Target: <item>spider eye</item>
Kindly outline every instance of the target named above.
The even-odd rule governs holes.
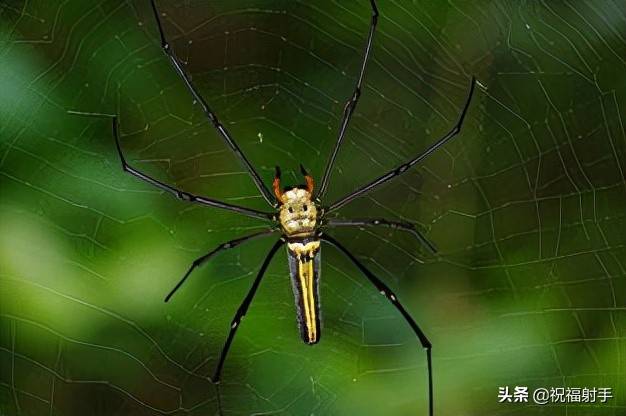
[[[308,210],[308,206],[306,205],[307,204],[303,205],[303,211],[307,211]]]
[[[289,213],[293,213],[294,212],[292,207],[289,207],[288,209]]]

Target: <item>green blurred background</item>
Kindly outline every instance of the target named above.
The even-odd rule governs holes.
[[[454,125],[473,73],[479,82],[462,134],[412,172],[340,210],[339,217],[378,216],[418,222],[441,251],[432,257],[408,236],[388,230],[343,230],[333,233],[394,289],[433,343],[436,415],[626,415],[626,132],[626,7],[622,1],[379,1],[381,16],[363,93],[333,175],[327,203],[418,153]],[[195,258],[222,242],[262,228],[262,222],[176,200],[121,172],[108,120],[69,116],[67,110],[120,114],[123,149],[134,166],[186,190],[255,208],[265,208],[252,182],[205,119],[162,53],[148,1],[4,0],[0,3],[0,403],[1,415],[215,415],[217,394],[209,379],[236,310],[274,238],[258,240],[224,254],[197,271],[168,305],[162,300]],[[344,101],[352,92],[369,21],[368,2],[214,1],[159,1],[169,39],[194,80],[269,185],[275,164],[282,165],[285,183],[302,182],[296,168],[301,161],[319,180],[336,134]],[[322,298],[324,325],[321,343],[311,349],[299,340],[285,254],[277,255],[236,338],[224,370],[221,403],[225,415],[404,415],[427,414],[426,356],[403,319],[333,247],[323,247]],[[497,403],[498,386],[612,387],[614,398],[604,405]]]

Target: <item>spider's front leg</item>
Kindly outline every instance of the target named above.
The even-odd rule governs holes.
[[[331,173],[338,153],[342,143],[349,124],[356,107],[361,94],[367,64],[369,59],[378,20],[379,14],[378,8],[375,0],[370,0],[371,15],[370,26],[359,72],[357,80],[352,94],[345,104],[342,119],[339,125],[340,126],[335,145],[327,162],[318,192],[315,198],[318,202],[323,199],[328,187]]]
[[[162,25],[159,11],[154,0],[150,0],[155,20],[159,31],[161,46],[162,50],[169,59],[173,67],[196,102],[200,104],[203,112],[226,144],[240,161],[247,171],[264,200],[272,207],[278,206],[258,173],[224,125],[219,120],[215,112],[211,109],[206,101],[193,84],[190,76],[188,75],[180,61],[175,54],[166,38],[165,32]]]

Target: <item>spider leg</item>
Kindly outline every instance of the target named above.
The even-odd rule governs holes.
[[[261,266],[261,267],[248,293],[239,307],[232,321],[228,337],[223,347],[213,378],[213,383],[219,383],[223,365],[237,330],[242,319],[245,315],[255,295],[259,285],[272,259],[276,252],[284,243],[283,239],[279,239],[270,250]]]
[[[340,208],[355,199],[367,192],[407,171],[407,170],[425,159],[446,143],[460,132],[473,95],[475,84],[475,78],[472,76],[469,92],[464,106],[456,124],[449,132],[422,152],[416,157],[392,170],[369,183],[361,187],[330,205],[326,212],[330,212]]]
[[[370,0],[371,12],[371,22],[358,78],[353,93],[346,103],[344,107],[342,120],[340,124],[340,128],[334,148],[328,161],[326,166],[318,193],[316,197],[318,200],[322,199],[326,192],[334,163],[348,126],[361,94],[361,89],[364,77],[366,66],[368,61],[379,14],[375,0]]]
[[[433,395],[432,372],[432,359],[431,354],[432,344],[418,325],[398,300],[396,296],[387,285],[386,285],[368,269],[351,253],[339,242],[326,234],[322,234],[321,238],[335,247],[345,254],[368,279],[377,289],[380,293],[386,297],[391,303],[401,314],[405,320],[410,326],[420,342],[422,346],[426,351],[427,361],[429,400],[429,415],[433,416]]]
[[[192,83],[190,78],[183,68],[181,63],[175,55],[166,39],[157,8],[154,0],[150,0],[160,35],[161,47],[170,60],[174,68],[195,100],[201,105],[203,112],[223,139],[247,170],[262,196],[270,206],[276,207],[277,203],[272,195],[261,179],[258,173],[251,164],[224,126],[218,119],[216,115],[208,105],[205,99],[201,96]]]
[[[436,254],[437,250],[435,246],[419,231],[415,224],[409,222],[393,221],[387,220],[383,218],[378,218],[374,219],[328,219],[324,225],[327,227],[339,227],[346,226],[350,227],[377,226],[381,226],[408,232],[417,238],[417,240],[433,254]]]
[[[68,111],[69,114],[92,117],[109,118],[112,120],[112,131],[116,144],[117,151],[124,171],[160,189],[173,195],[177,198],[186,201],[223,209],[250,217],[266,220],[273,220],[274,214],[260,211],[227,203],[206,197],[192,194],[178,189],[164,183],[132,167],[127,163],[123,154],[119,140],[119,126],[118,117],[115,115],[96,113],[88,113],[73,111]]]
[[[224,250],[230,249],[234,248],[243,243],[259,237],[269,235],[277,230],[273,228],[271,229],[265,230],[226,242],[221,244],[211,251],[195,260],[181,279],[165,298],[164,302],[168,302],[175,292],[179,289],[194,270],[206,262],[215,255]]]

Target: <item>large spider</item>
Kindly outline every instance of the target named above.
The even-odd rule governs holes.
[[[280,168],[276,167],[272,194],[246,156],[194,86],[189,76],[167,42],[155,2],[151,0],[155,20],[159,30],[162,48],[175,70],[218,133],[246,169],[265,201],[273,208],[274,212],[265,212],[228,203],[183,191],[162,182],[130,166],[126,161],[120,145],[118,120],[117,116],[72,112],[78,114],[112,117],[113,134],[123,170],[136,177],[182,200],[223,209],[242,215],[275,223],[266,230],[234,239],[222,244],[195,260],[179,282],[165,298],[166,303],[194,270],[220,252],[236,247],[245,242],[277,232],[281,234],[266,256],[250,289],[233,318],[228,336],[223,347],[212,381],[218,384],[225,359],[237,330],[253,299],[266,270],[277,250],[286,243],[291,282],[294,294],[300,336],[305,343],[311,345],[319,343],[321,324],[319,297],[320,261],[321,241],[330,243],[350,259],[366,277],[392,304],[402,315],[414,332],[427,354],[429,414],[433,414],[433,403],[431,343],[388,286],[363,265],[357,258],[338,241],[323,231],[327,228],[377,226],[389,227],[410,233],[431,252],[435,254],[435,248],[422,234],[414,224],[383,219],[357,219],[337,220],[326,216],[357,198],[402,174],[429,156],[460,132],[465,117],[474,92],[475,78],[471,82],[468,95],[457,122],[452,129],[418,155],[367,184],[362,186],[329,205],[322,203],[339,149],[361,94],[361,89],[379,14],[375,0],[370,0],[371,12],[371,21],[357,81],[353,93],[345,105],[336,142],[327,164],[318,191],[314,192],[314,181],[301,164],[300,168],[306,184],[281,189]]]

